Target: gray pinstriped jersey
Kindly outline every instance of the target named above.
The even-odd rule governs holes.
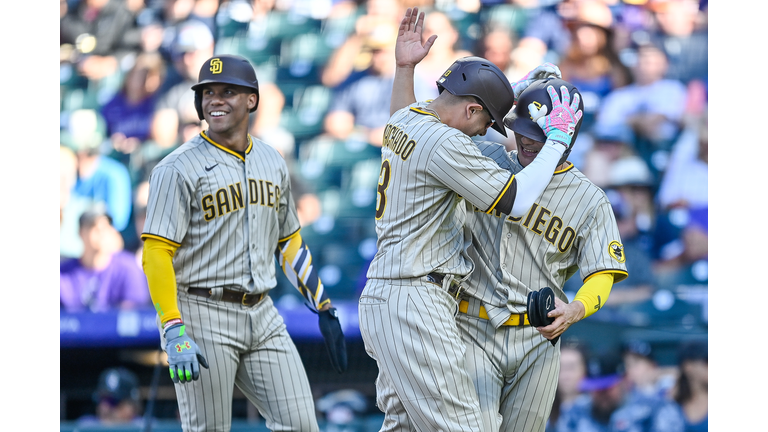
[[[378,236],[378,250],[367,273],[369,278],[394,279],[420,277],[434,271],[448,274],[467,275],[473,266],[460,253],[464,246],[463,209],[458,208],[463,198],[484,210],[490,209],[511,183],[510,172],[500,168],[488,158],[484,157],[471,139],[460,131],[444,124],[434,115],[422,109],[428,102],[418,102],[396,112],[386,126],[382,148],[382,162],[377,199],[376,229]]]
[[[476,210],[466,218],[473,235],[473,245],[468,252],[475,264],[475,269],[468,281],[467,293],[483,301],[490,319],[497,326],[508,318],[510,313],[506,303],[517,313],[525,313],[527,292],[550,286],[562,301],[569,301],[562,290],[563,283],[579,270],[584,278],[599,272],[616,272],[614,283],[623,280],[627,276],[620,236],[612,208],[604,192],[572,165],[567,169],[556,172],[547,188],[523,217],[519,218],[496,214],[485,214]],[[517,160],[516,153],[509,153],[498,143],[482,142],[477,144],[483,154],[492,158],[500,165],[515,173],[523,169]]]
[[[211,288],[224,287],[250,293],[262,293],[276,286],[274,253],[279,239],[287,237],[299,230],[300,226],[292,200],[289,173],[283,157],[270,146],[250,136],[251,143],[244,157],[213,142],[202,133],[185,143],[162,160],[153,170],[150,177],[150,196],[143,236],[152,236],[167,240],[179,245],[173,260],[174,269],[178,286]]]

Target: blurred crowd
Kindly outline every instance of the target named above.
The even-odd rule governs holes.
[[[664,344],[652,343],[645,339],[631,338],[625,339],[618,350],[607,351],[590,347],[588,341],[570,337],[562,339],[557,392],[545,432],[608,432],[631,431],[654,432],[704,432],[708,430],[708,344],[706,340],[693,338],[682,341],[668,356],[660,355]],[[153,412],[152,401],[143,396],[141,389],[150,386],[128,368],[121,366],[104,369],[95,383],[89,412],[73,420],[73,425],[94,427],[141,426],[164,419]],[[365,420],[379,414],[372,399],[356,389],[340,389],[327,392],[316,399],[315,404],[322,430],[329,432],[364,432],[379,429],[380,422],[372,421],[368,427]]]
[[[380,160],[379,148],[387,119],[394,72],[394,43],[405,8],[416,6],[426,13],[424,35],[439,35],[429,54],[415,69],[417,100],[437,96],[436,78],[458,57],[477,54],[495,63],[514,81],[545,60],[559,65],[564,78],[580,88],[585,106],[584,123],[569,160],[607,193],[614,207],[626,253],[629,279],[615,286],[604,310],[594,318],[640,326],[668,324],[690,326],[707,323],[708,254],[708,39],[707,0],[108,0],[60,0],[61,308],[71,311],[148,306],[149,298],[140,264],[142,231],[149,175],[156,162],[207,127],[194,110],[192,89],[202,62],[215,54],[238,54],[247,57],[257,69],[261,100],[251,119],[251,134],[279,150],[289,163],[304,238],[313,249],[323,282],[335,300],[355,300],[364,282],[367,264],[377,249],[373,215]],[[281,304],[302,301],[285,280],[270,294]],[[515,141],[491,130],[481,139],[502,142],[512,151]],[[582,285],[578,273],[563,287],[570,296]]]

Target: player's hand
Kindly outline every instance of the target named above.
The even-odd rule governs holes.
[[[580,301],[575,301],[569,304],[555,297],[555,309],[549,312],[546,316],[556,319],[552,323],[544,327],[535,327],[547,340],[554,340],[560,336],[573,324],[579,321],[584,317],[585,313],[583,305]]]
[[[560,69],[555,64],[547,62],[540,65],[535,68],[518,81],[513,83],[510,83],[513,89],[515,99],[519,98],[523,91],[529,87],[535,81],[551,77],[556,77],[561,79],[562,75]]]
[[[548,139],[559,143],[563,145],[567,148],[571,147],[571,142],[575,129],[582,117],[583,113],[578,108],[580,100],[580,94],[576,93],[572,103],[568,89],[564,86],[561,86],[562,100],[555,90],[553,86],[548,86],[547,90],[551,98],[553,110],[548,114],[546,105],[538,107],[533,103],[529,104],[529,111],[532,117],[543,130]]]
[[[413,8],[408,8],[401,22],[396,42],[395,51],[396,63],[397,67],[415,67],[428,53],[438,35],[432,35],[422,44],[423,23],[425,14],[419,12],[417,7]]]
[[[200,372],[199,364],[208,369],[208,363],[195,342],[185,334],[185,326],[182,324],[176,324],[165,330],[166,344],[166,349],[170,371],[170,375],[174,383],[186,383],[199,378]]]

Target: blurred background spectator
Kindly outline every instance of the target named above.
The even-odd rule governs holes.
[[[653,170],[659,172],[665,169],[666,160],[664,156],[682,128],[682,121],[686,106],[687,88],[681,80],[664,78],[668,67],[668,62],[665,53],[655,45],[648,43],[638,47],[635,63],[631,67],[633,83],[616,89],[605,96],[595,119],[596,127],[609,128],[630,128],[633,134],[633,141],[641,157],[647,160]]]
[[[97,387],[92,396],[93,402],[96,406],[94,414],[85,415],[78,419],[78,425],[82,427],[96,427],[100,426],[113,427],[122,427],[133,426],[138,428],[143,426],[142,407],[138,376],[133,372],[123,367],[116,367],[103,370],[99,376]]]
[[[62,141],[75,152],[77,163],[77,174],[75,183],[70,192],[70,204],[82,207],[84,203],[92,204],[103,203],[111,219],[112,225],[119,233],[127,228],[131,213],[131,184],[130,175],[126,166],[105,154],[104,147],[106,140],[106,125],[102,116],[94,110],[82,109],[74,111],[69,117],[67,127],[62,134]],[[75,238],[72,223],[68,222],[62,226],[62,256],[79,257],[83,250],[81,240]]]
[[[702,432],[708,430],[708,346],[706,342],[698,341],[684,343],[679,349],[678,356],[679,376],[671,393],[673,398],[681,407],[685,417],[686,432]]]
[[[328,393],[317,400],[316,404],[316,408],[327,422],[326,430],[329,432],[351,432],[361,430],[360,426],[362,415],[366,413],[368,409],[368,402],[365,396],[361,392],[350,389],[343,389]]]
[[[601,333],[601,338],[585,338],[587,352],[604,352],[603,341],[619,353],[627,336],[663,334],[675,339],[688,332],[707,333],[708,277],[708,4],[706,0],[211,0],[65,0],[60,5],[60,250],[62,273],[98,274],[79,263],[85,255],[104,257],[110,249],[136,266],[141,278],[119,281],[141,295],[147,294],[140,266],[142,229],[149,172],[162,158],[208,126],[196,116],[191,89],[203,60],[214,54],[242,54],[257,68],[261,98],[258,110],[251,116],[250,133],[277,149],[288,163],[304,238],[316,250],[313,261],[334,301],[355,303],[377,244],[373,216],[380,165],[381,128],[387,120],[394,59],[394,34],[407,7],[417,6],[427,14],[424,34],[439,36],[428,57],[417,67],[417,98],[423,100],[437,96],[435,81],[457,57],[477,54],[495,63],[514,81],[546,60],[559,64],[565,78],[581,89],[585,106],[585,122],[569,160],[607,194],[616,215],[630,276],[614,287],[603,311],[572,329],[574,340],[582,333]],[[99,251],[85,253],[79,222],[82,214],[100,202],[112,220],[113,246],[88,246]],[[560,382],[553,420],[576,406],[578,367],[569,376],[565,362],[579,356],[564,343]],[[689,367],[693,398],[689,423],[696,424],[701,418],[701,361]],[[297,291],[278,275],[278,287],[270,294],[279,306],[301,306]],[[348,378],[320,375],[322,394],[355,387],[365,393],[367,380],[351,375],[355,383],[326,384]],[[68,312],[63,300],[87,311],[80,293],[66,284],[62,275],[62,316]],[[482,139],[500,142],[512,151],[516,141],[491,131]],[[578,287],[582,275],[576,274],[563,286],[570,298]],[[656,357],[665,357],[652,337],[646,339]]]
[[[475,54],[461,47],[460,43],[461,37],[454,24],[444,12],[437,10],[429,10],[425,17],[423,35],[425,39],[432,35],[439,35],[428,53],[424,58],[414,69],[414,82],[415,94],[417,101],[422,101],[435,98],[439,95],[436,81],[456,59]]]
[[[687,84],[693,80],[708,81],[708,54],[707,1],[691,0],[648,0],[648,5],[655,19],[655,24],[648,29],[651,41],[657,46],[662,47],[669,63],[666,73],[667,78],[679,80]]]
[[[551,412],[546,428],[546,432],[550,432],[555,431],[558,420],[571,410],[577,399],[587,397],[581,388],[582,382],[587,376],[587,361],[590,357],[588,346],[578,340],[564,338],[561,343],[560,350],[560,368],[556,393]]]
[[[197,20],[190,20],[179,25],[170,51],[173,67],[181,80],[161,94],[157,104],[155,118],[155,127],[168,127],[167,136],[175,135],[172,146],[179,145],[204,129],[194,106],[194,92],[190,89],[198,80],[198,75],[204,62],[214,54],[214,37],[209,27]]]
[[[137,57],[131,69],[127,72],[120,90],[103,106],[101,113],[105,120],[107,133],[114,149],[118,153],[115,157],[122,160],[126,165],[130,165],[130,155],[138,150],[146,140],[150,138],[152,123],[160,87],[165,80],[166,68],[162,57],[157,53],[141,53]]]
[[[622,352],[623,361],[630,398],[667,398],[670,388],[674,385],[675,375],[670,373],[666,368],[662,368],[657,359],[657,355],[651,343],[643,339],[633,338],[624,342]]]
[[[605,352],[591,357],[588,361],[588,376],[583,380],[581,389],[587,393],[589,397],[577,400],[572,409],[562,414],[555,425],[556,432],[572,432],[605,431],[616,432],[630,430],[650,432],[674,431],[684,432],[684,421],[682,412],[676,403],[663,396],[632,397],[631,392],[631,385],[626,375],[620,354]]]
[[[601,105],[602,99],[613,90],[630,84],[632,78],[629,69],[621,62],[615,49],[613,24],[614,20],[611,10],[604,0],[580,0],[574,6],[573,16],[567,17],[564,22],[571,41],[559,64],[564,79],[576,86],[580,91],[584,105],[584,115],[582,119],[582,129],[588,129],[592,126],[595,116]]]
[[[397,35],[398,28],[390,23],[378,23],[366,37],[361,50],[370,57],[370,66],[338,87],[325,118],[325,129],[331,137],[343,141],[349,138],[354,133],[361,139],[372,145],[381,146],[384,128],[390,116],[389,105],[393,84],[395,68],[394,45]]]
[[[149,305],[150,299],[145,275],[137,263],[134,255],[123,250],[122,238],[112,225],[112,220],[103,207],[98,205],[80,215],[79,231],[84,246],[82,256],[63,261],[60,266],[60,307],[68,312],[78,312],[83,311],[102,312],[117,309],[129,309],[142,308]]]
[[[82,55],[77,65],[78,71],[84,76],[92,80],[98,80],[108,77],[119,70],[121,61],[140,46],[140,31],[136,25],[135,16],[137,9],[141,7],[141,2],[117,0],[83,0],[76,2],[75,8],[69,9],[68,2],[62,2],[62,7],[67,9],[60,21],[61,44],[75,45]]]

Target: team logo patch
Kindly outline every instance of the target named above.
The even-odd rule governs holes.
[[[623,245],[617,241],[612,241],[609,245],[609,254],[616,260],[620,263],[624,263],[626,259],[624,251]]]
[[[222,72],[223,64],[223,63],[219,58],[215,58],[211,60],[210,65],[210,71],[214,74],[218,74]]]
[[[540,118],[546,116],[548,111],[548,107],[539,102],[535,101],[528,105],[531,120],[535,122]]]

